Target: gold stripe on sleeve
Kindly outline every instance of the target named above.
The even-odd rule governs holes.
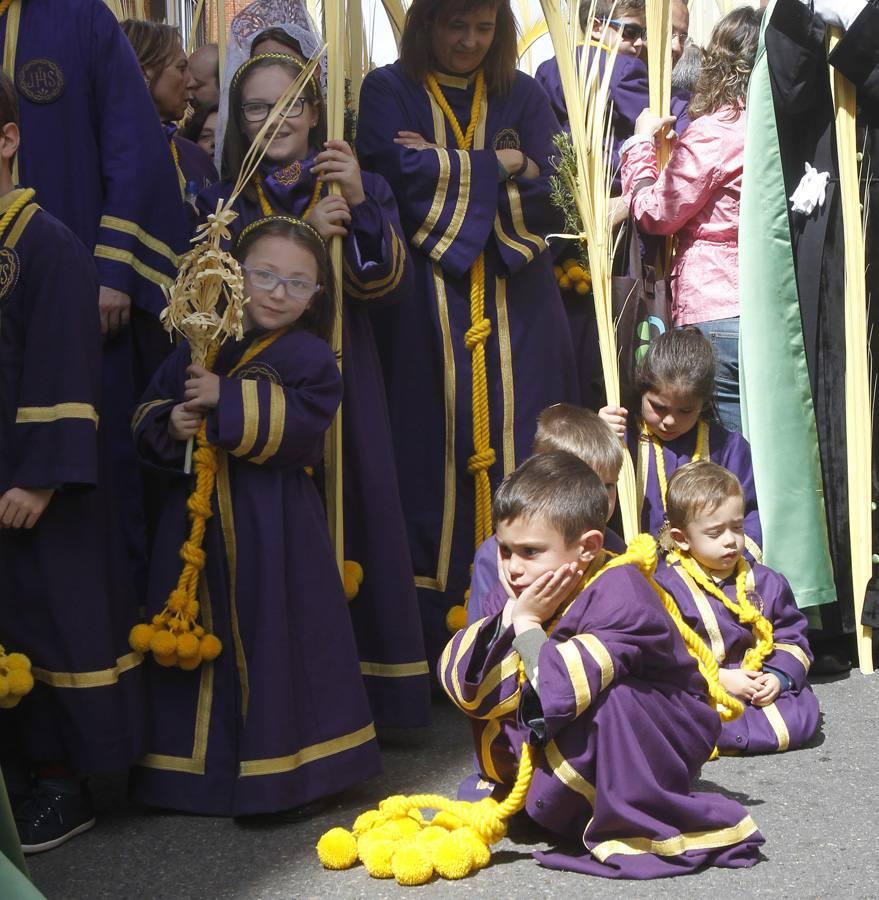
[[[464,220],[469,203],[472,165],[469,153],[465,151],[449,151],[457,153],[459,159],[460,169],[457,198],[454,211],[448,227],[441,238],[429,252],[429,256],[437,263],[457,238]]]
[[[100,420],[96,409],[92,404],[75,402],[68,402],[45,407],[19,407],[16,414],[16,424],[39,423],[49,423],[69,419],[82,419],[92,421],[96,426]]]
[[[276,454],[281,444],[283,438],[286,414],[286,400],[282,386],[275,384],[271,384],[269,434],[263,451],[251,461],[256,464],[262,464]]]
[[[427,238],[435,227],[445,205],[449,186],[451,167],[449,151],[438,148],[434,151],[438,154],[439,170],[437,185],[433,202],[427,216],[421,226],[412,238],[412,243],[416,246],[420,246]]]
[[[574,692],[575,704],[575,714],[578,718],[591,704],[592,697],[587,675],[580,652],[576,646],[569,641],[557,644],[557,649],[567,670],[568,676]]]
[[[602,642],[592,634],[585,634],[575,635],[572,639],[581,644],[600,668],[601,674],[600,690],[604,690],[614,679],[614,666],[612,657]]]
[[[147,248],[166,258],[175,267],[179,266],[180,259],[169,246],[151,235],[135,223],[115,216],[105,215],[100,218],[100,227],[118,231],[131,235]]]
[[[798,645],[781,642],[783,643],[773,643],[773,650],[778,651],[785,652],[795,657],[801,664],[807,673],[811,665],[807,655]]]
[[[259,420],[259,409],[258,382],[254,379],[240,379],[243,417],[242,437],[237,447],[231,451],[234,456],[244,456],[251,452],[258,436]]]
[[[172,279],[168,276],[151,267],[147,266],[135,257],[133,253],[98,243],[95,248],[94,253],[95,257],[118,262],[128,265],[136,272],[147,280],[160,286],[170,287]]]

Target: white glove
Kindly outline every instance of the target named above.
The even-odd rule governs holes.
[[[827,25],[835,25],[846,31],[867,5],[866,0],[815,0],[811,5],[809,0],[800,0],[807,6],[812,5],[815,13],[819,15]]]
[[[825,200],[826,187],[831,175],[826,172],[820,173],[806,161],[805,166],[805,174],[790,199],[792,211],[803,213],[808,216],[813,212],[816,207],[823,207]]]

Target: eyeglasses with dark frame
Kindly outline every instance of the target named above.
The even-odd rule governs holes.
[[[286,278],[267,270],[242,266],[242,270],[245,272],[252,287],[267,293],[273,292],[279,285],[283,284],[285,292],[288,298],[302,302],[309,300],[320,291],[321,285],[298,277]]]
[[[640,38],[645,44],[647,40],[647,29],[634,23],[624,23],[623,21],[615,19],[606,19],[607,24],[617,29],[623,39],[633,43]]]
[[[241,109],[245,120],[250,123],[259,123],[265,121],[274,105],[269,103],[258,101],[254,101],[241,104]],[[304,97],[299,97],[288,106],[286,113],[284,117],[288,119],[297,118],[301,116],[305,108],[305,104],[311,101]]]

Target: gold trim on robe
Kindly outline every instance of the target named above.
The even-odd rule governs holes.
[[[502,780],[494,764],[491,752],[491,746],[495,739],[500,734],[500,719],[496,718],[488,721],[481,735],[479,753],[482,769],[486,776],[494,782],[499,784]]]
[[[283,439],[286,416],[286,399],[283,388],[276,384],[270,384],[270,412],[269,433],[264,447],[261,453],[250,460],[254,464],[260,465],[275,456]]]
[[[157,407],[167,404],[177,402],[172,399],[158,399],[141,404],[137,407],[131,422],[130,428],[132,432],[136,431],[145,417],[149,412]]]
[[[555,741],[551,739],[545,747],[545,760],[552,770],[554,776],[572,791],[582,796],[594,808],[596,792],[594,786],[589,782],[564,758]]]
[[[18,407],[16,415],[16,424],[43,423],[49,423],[69,419],[78,419],[91,421],[97,426],[99,418],[96,408],[92,404],[77,402],[68,402],[45,407]]]
[[[135,223],[112,215],[103,215],[100,220],[100,227],[121,232],[134,237],[145,247],[166,258],[176,268],[180,263],[180,258],[168,245],[151,235]]]
[[[243,418],[242,433],[241,439],[237,447],[231,451],[234,456],[245,456],[251,452],[256,442],[258,434],[260,417],[258,390],[258,381],[254,379],[240,379]]]
[[[125,655],[117,658],[115,666],[101,670],[85,672],[57,672],[34,666],[31,671],[34,679],[56,688],[86,689],[104,687],[118,683],[120,675],[141,665],[144,657],[139,653],[133,651]]]
[[[426,660],[408,663],[392,664],[361,661],[360,666],[361,673],[365,676],[392,678],[401,678],[425,675],[429,674],[429,667]]]
[[[504,476],[510,474],[516,467],[515,444],[515,393],[510,330],[506,292],[507,284],[506,279],[497,277],[495,281],[495,300],[497,313],[499,358],[503,396],[503,458]]]
[[[173,281],[169,276],[143,263],[131,252],[101,244],[97,244],[94,250],[95,257],[118,262],[128,265],[136,272],[147,280],[159,286],[170,287]]]
[[[391,269],[390,273],[381,278],[370,281],[361,280],[353,270],[347,260],[343,260],[344,281],[345,291],[356,299],[366,300],[377,299],[386,295],[397,288],[403,276],[407,257],[405,247],[394,229],[390,229],[391,239]]]
[[[776,737],[777,743],[777,752],[784,752],[789,748],[790,742],[790,737],[788,728],[775,702],[773,702],[768,705],[760,708],[765,715]]]
[[[796,644],[783,643],[773,643],[773,650],[787,653],[795,657],[808,674],[811,664],[805,652]]]

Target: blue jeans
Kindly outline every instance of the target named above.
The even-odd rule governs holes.
[[[715,393],[714,399],[721,424],[728,430],[738,432],[742,431],[740,406],[738,345],[739,341],[739,317],[696,323],[695,327],[710,340],[714,351],[716,364]]]

